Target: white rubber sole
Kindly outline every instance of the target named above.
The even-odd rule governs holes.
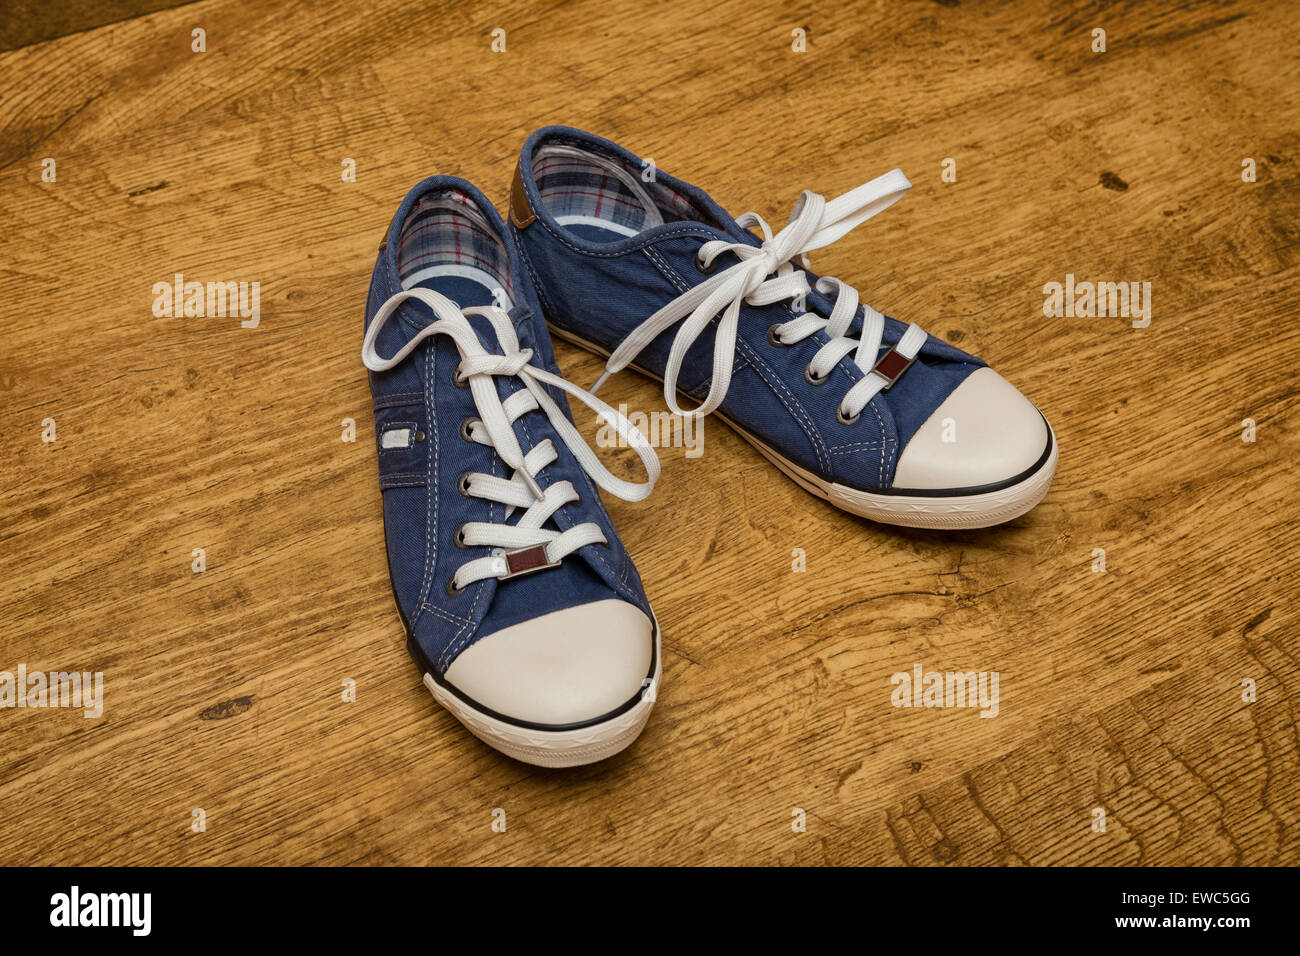
[[[629,709],[606,721],[574,730],[549,731],[526,728],[501,720],[477,709],[434,680],[431,674],[425,673],[423,682],[435,699],[480,740],[509,757],[533,765],[551,768],[573,767],[593,763],[615,755],[635,741],[645,727],[656,698],[662,671],[661,643],[658,623],[655,619],[655,672],[641,691],[639,701]]]
[[[1007,522],[1028,512],[1044,498],[1049,488],[1057,465],[1058,445],[1050,427],[1052,447],[1049,457],[1036,471],[1018,483],[996,491],[954,496],[916,496],[875,494],[822,479],[784,458],[738,426],[724,418],[728,425],[803,489],[841,509],[868,519],[899,526],[928,529],[955,530],[984,528]]]
[[[718,417],[804,490],[847,512],[875,521],[898,526],[942,530],[960,530],[984,528],[1007,522],[1026,513],[1043,500],[1049,488],[1057,466],[1059,446],[1049,424],[1051,451],[1048,457],[1037,469],[1017,483],[995,491],[958,495],[906,495],[873,493],[823,479],[785,458],[719,412],[714,412]],[[553,335],[607,359],[609,353],[595,344],[548,323]],[[630,367],[638,372],[661,382],[662,378],[632,364]]]

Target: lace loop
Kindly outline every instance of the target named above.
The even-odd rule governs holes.
[[[700,245],[695,264],[709,277],[667,304],[630,333],[612,353],[591,392],[595,393],[609,377],[624,368],[661,333],[680,321],[663,375],[665,402],[676,415],[704,417],[723,402],[731,382],[741,305],[761,306],[804,297],[811,291],[807,279],[808,253],[828,245],[899,200],[911,185],[897,168],[830,201],[806,189],[797,200],[787,226],[774,234],[765,219],[750,211],[735,220],[743,228],[758,228],[764,239],[759,246],[713,239]],[[928,336],[913,323],[892,351],[900,359],[887,367],[898,372],[890,375],[878,370],[877,356],[884,332],[884,316],[862,302],[863,324],[858,339],[848,337],[860,304],[858,291],[832,277],[821,277],[815,288],[824,295],[837,294],[829,318],[807,313],[768,329],[769,342],[788,347],[824,329],[829,339],[815,355],[804,373],[810,382],[822,384],[840,360],[852,351],[855,362],[866,374],[848,390],[838,409],[846,423],[853,422],[874,396],[891,385],[916,356]],[[704,401],[695,409],[681,409],[676,397],[679,374],[689,349],[716,317],[712,380]],[[737,263],[714,273],[716,259],[726,252],[737,256]]]
[[[424,340],[437,335],[450,336],[460,354],[460,374],[470,389],[479,417],[462,423],[461,437],[491,447],[513,472],[509,479],[468,471],[457,484],[462,494],[506,505],[507,518],[518,508],[526,509],[514,525],[467,521],[458,530],[457,543],[464,547],[487,546],[503,551],[461,564],[447,589],[457,595],[472,583],[490,577],[505,578],[521,572],[511,569],[511,550],[542,546],[547,567],[587,544],[608,543],[597,522],[585,522],[563,531],[542,527],[561,507],[581,500],[571,481],[557,481],[543,490],[535,475],[559,457],[554,444],[548,437],[524,454],[512,425],[521,416],[532,411],[541,411],[582,468],[599,487],[627,501],[640,501],[649,495],[660,472],[659,459],[650,444],[623,414],[561,377],[532,364],[533,350],[521,349],[509,314],[493,305],[463,309],[433,289],[417,288],[394,293],[375,313],[363,340],[362,361],[370,371],[387,371],[405,359]],[[619,479],[606,468],[543,386],[552,385],[586,404],[637,452],[647,472],[647,481],[639,483]],[[437,316],[390,357],[382,357],[375,348],[379,333],[403,302],[412,299],[423,303]],[[485,318],[493,328],[502,354],[487,351],[468,319],[472,314]],[[518,378],[523,387],[501,400],[494,380],[497,376]]]

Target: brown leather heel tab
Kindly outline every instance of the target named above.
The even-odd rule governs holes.
[[[525,229],[536,220],[536,215],[532,209],[523,182],[521,168],[516,164],[512,185],[509,206],[510,219],[518,229]]]

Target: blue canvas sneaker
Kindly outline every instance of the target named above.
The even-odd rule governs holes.
[[[660,467],[654,451],[623,415],[561,378],[532,285],[501,218],[480,192],[464,180],[439,175],[417,185],[402,202],[383,242],[369,289],[362,357],[370,376],[389,572],[408,647],[435,699],[489,745],[517,759],[546,767],[591,763],[624,749],[637,737],[649,716],[660,672],[659,631],[639,578],[602,505],[597,487],[630,501],[648,496]],[[573,425],[565,393],[595,409],[641,457],[649,479],[639,484],[621,480],[604,468]]]
[[[986,527],[1020,516],[1044,498],[1055,470],[1058,449],[1052,430],[1038,409],[980,359],[872,309],[847,282],[813,273],[806,257],[899,200],[911,185],[897,169],[830,201],[805,190],[785,227],[776,233],[754,212],[735,219],[699,189],[658,171],[648,162],[600,137],[567,127],[547,127],[532,134],[523,147],[511,190],[509,222],[554,333],[609,358],[604,377],[630,366],[663,381],[667,406],[678,414],[718,414],[802,488],[854,514],[897,525],[945,529]],[[678,391],[700,403],[688,410],[678,405]]]

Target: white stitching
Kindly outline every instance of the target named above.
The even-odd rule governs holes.
[[[473,623],[458,615],[452,613],[435,605],[427,603],[423,605],[424,609],[455,624]]]
[[[891,468],[891,477],[893,460],[898,443],[897,438],[890,439],[886,437],[886,432],[882,416],[880,414],[877,397],[873,397],[869,405],[877,419],[882,440],[885,444],[880,457],[879,482],[878,487],[884,488],[885,456],[884,451],[888,451]]]
[[[860,449],[877,448],[883,446],[884,441],[871,441],[869,442],[861,442],[835,446],[829,448],[830,454],[843,454],[852,453]]]
[[[492,584],[490,580],[484,579],[469,585],[474,588],[474,600],[468,618],[460,618],[465,622],[453,635],[439,656],[437,665],[443,673],[477,631],[477,608],[487,585]],[[496,522],[496,503],[488,501],[488,522]],[[492,475],[497,476],[497,459],[493,455],[490,459]],[[503,517],[504,519],[504,506],[502,506]],[[466,633],[466,628],[471,629]]]
[[[478,605],[486,586],[491,582],[489,578],[472,585],[475,589],[475,598],[471,610],[471,617],[466,619],[466,623],[453,635],[452,641],[439,657],[438,667],[444,672],[452,659],[459,654],[460,650],[477,631],[476,617]],[[466,628],[472,628],[461,640],[460,635],[465,632]],[[453,643],[455,647],[455,653],[451,652]]]
[[[414,421],[393,421],[387,423],[379,429],[376,438],[379,445],[379,452],[380,456],[406,451],[414,447],[416,443],[414,439],[414,433],[419,430],[419,423]],[[402,426],[409,426],[409,432],[407,444],[384,448],[381,437],[389,431],[398,429]]]
[[[658,266],[660,270],[679,291],[686,292],[690,290],[691,286],[667,261],[665,257],[655,248],[647,246],[641,250]],[[716,315],[711,321],[716,323]]]
[[[531,259],[525,247],[521,231],[511,223],[510,227],[513,231],[516,246],[527,270],[534,289],[544,312],[556,315],[557,311],[546,292],[544,285],[540,282],[532,264]]]
[[[423,393],[396,393],[376,399],[373,403],[373,409],[377,411],[383,409],[408,405],[422,405],[425,397]]]
[[[786,402],[779,392],[773,389],[774,393],[791,414],[796,416],[807,426],[803,430],[816,452],[819,464],[829,476],[829,460],[826,456],[824,442],[805,409],[788,387],[761,359],[750,345],[738,337],[738,345],[748,353],[748,358],[757,373],[772,389],[773,383],[790,398],[790,402]]]
[[[431,526],[436,526],[438,513],[438,490],[436,482],[439,446],[436,420],[434,416],[433,403],[435,360],[434,341],[430,338],[426,352],[426,371],[424,383],[426,414],[431,434],[433,451],[431,455],[427,452],[426,486],[427,490],[425,551],[424,560],[425,566],[423,579],[415,616],[410,625],[413,636],[417,624],[422,614],[424,604],[428,601],[430,584],[434,567],[432,555]]]

